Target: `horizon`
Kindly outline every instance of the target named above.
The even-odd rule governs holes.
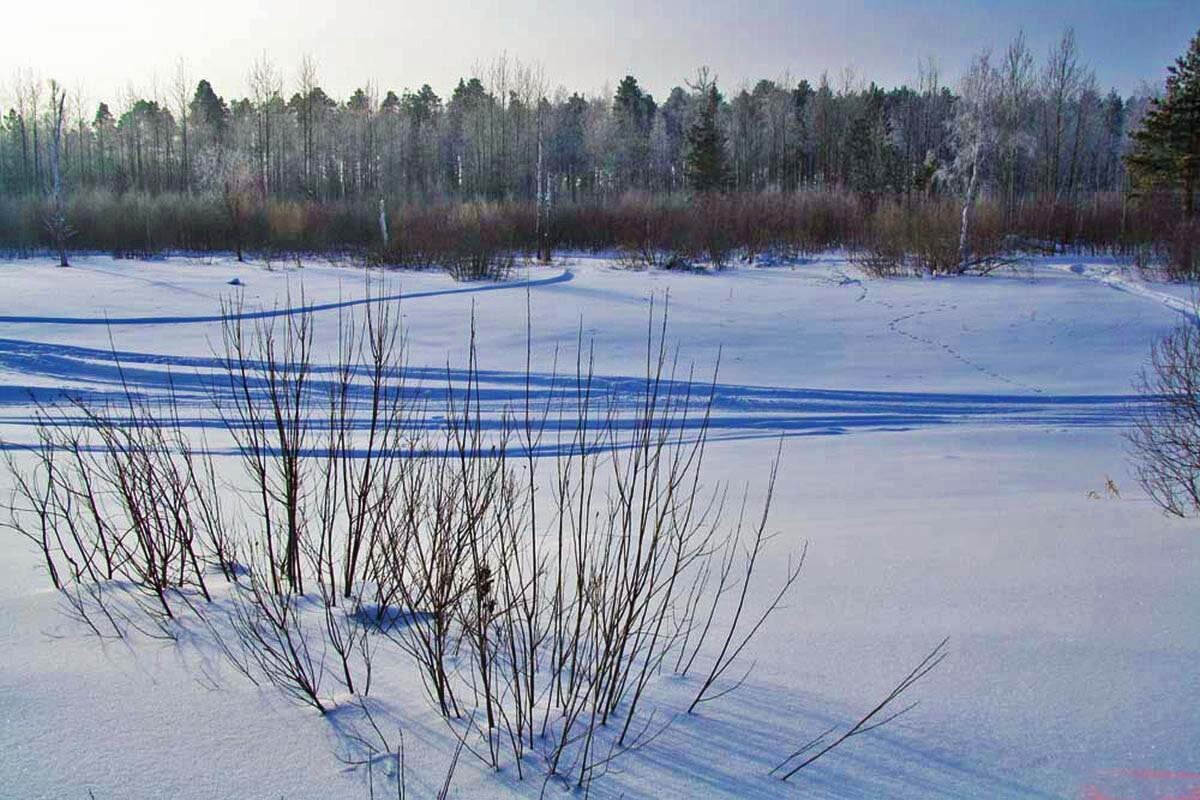
[[[1046,4],[981,2],[964,6],[934,1],[913,9],[895,0],[858,3],[848,9],[769,2],[741,15],[729,6],[697,12],[676,0],[623,17],[632,4],[624,1],[608,8],[540,11],[537,0],[522,0],[517,9],[468,9],[458,0],[445,9],[367,9],[365,0],[335,9],[312,9],[285,25],[272,25],[286,5],[280,0],[239,3],[217,0],[202,20],[182,19],[171,9],[128,0],[99,7],[71,0],[53,21],[33,8],[18,9],[6,66],[0,68],[0,96],[6,106],[13,102],[12,83],[21,71],[57,80],[92,103],[119,104],[124,96],[164,96],[182,62],[192,86],[204,78],[227,100],[249,95],[247,74],[264,55],[279,73],[285,98],[293,92],[301,58],[314,59],[319,83],[330,96],[343,102],[356,88],[372,85],[382,93],[430,86],[445,100],[459,80],[478,74],[501,55],[543,72],[548,95],[561,88],[591,97],[608,95],[626,74],[659,100],[708,65],[727,96],[762,79],[804,79],[815,85],[824,73],[836,89],[850,73],[856,86],[874,83],[885,88],[916,84],[919,65],[932,57],[943,85],[954,87],[973,54],[985,49],[998,53],[1021,31],[1039,62],[1068,27],[1075,31],[1081,64],[1095,72],[1098,92],[1114,89],[1124,97],[1162,85],[1167,67],[1186,46],[1200,20],[1173,24],[1187,15],[1184,2],[1126,3],[1122,2]],[[607,48],[587,59],[577,58],[599,31],[611,32]],[[941,33],[951,25],[961,33],[951,41]]]

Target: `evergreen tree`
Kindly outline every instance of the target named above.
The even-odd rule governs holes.
[[[874,83],[863,93],[860,111],[851,123],[847,146],[849,161],[849,185],[852,190],[865,194],[875,194],[883,191],[887,186],[891,177],[892,155],[889,139],[890,132],[884,110],[884,93]]]
[[[550,171],[564,177],[572,202],[576,201],[580,180],[586,170],[587,160],[585,122],[588,108],[586,100],[577,93],[573,93],[560,107],[555,117],[555,122],[550,141],[548,164]]]
[[[495,98],[476,76],[468,80],[461,79],[452,94],[447,107],[449,126],[447,143],[451,184],[465,195],[486,193],[496,143]]]
[[[401,110],[407,121],[410,138],[407,172],[414,187],[423,195],[437,182],[439,156],[436,138],[436,128],[442,112],[442,99],[425,83],[416,93],[406,91],[401,99]],[[443,153],[442,160],[447,158]]]
[[[532,201],[541,190],[587,203],[632,189],[669,193],[699,185],[742,191],[851,188],[874,196],[940,188],[934,177],[960,159],[961,144],[949,124],[958,100],[932,67],[922,67],[920,87],[883,90],[843,76],[838,84],[761,80],[710,109],[710,76],[669,92],[661,106],[629,75],[606,97],[560,92],[544,108],[533,74],[496,65],[486,78],[464,79],[445,102],[428,86],[376,96],[367,88],[338,103],[321,89],[311,62],[304,62],[292,100],[281,98],[276,72],[262,61],[251,74],[251,97],[221,99],[208,81],[178,82],[169,109],[155,97],[137,98],[83,118],[77,111],[62,133],[64,179],[79,189],[173,191],[214,184],[199,173],[238,153],[247,155],[267,197],[319,199],[374,197],[380,191],[400,201],[418,198],[481,197]],[[980,180],[997,182],[1008,208],[1058,180],[1061,194],[1118,190],[1127,184],[1132,121],[1142,119],[1150,98],[1097,92],[1067,37],[1054,53],[1047,80],[1037,81],[1033,59],[1019,36],[997,67],[1002,76],[994,145]],[[1189,208],[1200,176],[1190,138],[1196,126],[1184,103],[1195,83],[1192,56],[1183,58],[1163,109],[1154,109],[1137,156],[1143,167],[1138,188],[1168,185],[1178,199],[1186,182]],[[36,100],[36,85],[24,82],[0,125],[0,191],[6,196],[31,194],[41,187],[49,154],[44,102]]]
[[[812,143],[809,134],[809,101],[815,93],[808,80],[801,80],[791,93],[794,126],[793,130],[795,157],[795,174],[788,186],[793,189],[811,180],[813,171]]]
[[[650,136],[657,108],[654,98],[643,91],[634,77],[627,75],[618,85],[613,102],[613,119],[615,127],[615,150],[613,154],[615,170],[619,182],[625,186],[644,186],[650,153]]]
[[[686,162],[689,184],[695,192],[721,191],[726,187],[728,176],[725,135],[719,124],[721,97],[714,82],[701,81],[698,105],[686,136],[688,148]]]
[[[362,88],[357,88],[347,102],[347,109],[353,113],[362,114],[369,113],[371,109],[371,104],[369,94]]]
[[[200,124],[209,126],[217,140],[221,140],[224,136],[229,110],[224,100],[216,94],[208,80],[201,79],[198,84],[189,109],[192,115]]]
[[[1140,129],[1134,133],[1134,148],[1127,160],[1131,173],[1139,187],[1163,186],[1181,191],[1185,217],[1190,220],[1194,214],[1196,185],[1200,176],[1200,32],[1191,41],[1187,53],[1169,67],[1164,98],[1153,100]]]
[[[93,120],[93,128],[95,132],[97,153],[96,158],[98,178],[102,181],[106,180],[110,172],[108,168],[110,144],[114,133],[115,121],[107,103],[100,102]]]

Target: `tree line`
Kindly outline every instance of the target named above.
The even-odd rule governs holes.
[[[355,254],[382,265],[439,266],[461,277],[498,277],[520,252],[546,260],[554,249],[615,250],[646,266],[715,266],[839,247],[862,254],[879,273],[989,271],[1025,252],[1089,250],[1167,266],[1179,276],[1196,273],[1200,242],[1193,195],[1200,178],[1200,35],[1170,68],[1164,86],[1123,97],[1112,89],[1102,96],[1068,29],[1042,60],[1019,35],[1001,52],[981,51],[951,90],[928,61],[915,84],[886,90],[844,71],[838,80],[763,80],[728,94],[706,68],[659,102],[630,75],[596,97],[548,89],[543,72],[503,55],[459,83],[445,101],[428,85],[398,93],[367,85],[340,102],[322,90],[312,59],[304,59],[286,91],[283,73],[264,56],[248,72],[249,95],[226,101],[206,79],[193,82],[182,65],[162,97],[128,96],[116,113],[103,101],[92,115],[79,96],[24,72],[13,82],[15,103],[0,123],[0,248],[15,255],[55,250],[65,267],[69,247],[138,256],[169,251],[250,251],[290,257],[302,253]]]
[[[225,99],[208,80],[192,81],[182,64],[165,90],[90,107],[79,94],[68,95],[61,141],[62,179],[72,191],[200,192],[220,187],[231,174],[243,176],[263,197],[329,200],[349,198],[534,200],[544,194],[556,201],[605,198],[631,191],[670,194],[696,188],[759,192],[838,187],[865,193],[894,195],[938,191],[938,178],[959,155],[952,124],[961,97],[942,82],[932,61],[921,66],[916,84],[887,89],[861,81],[850,71],[816,80],[767,79],[726,92],[705,71],[659,100],[626,75],[611,94],[590,96],[560,88],[550,91],[542,71],[502,55],[442,97],[427,84],[415,90],[383,91],[368,83],[341,100],[322,89],[314,63],[306,58],[290,78],[264,56],[249,69],[247,96]],[[1009,203],[1036,194],[1071,199],[1086,193],[1124,189],[1127,178],[1122,156],[1149,97],[1100,90],[1069,31],[1039,60],[1019,35],[999,58],[999,123],[1007,132],[988,179]],[[10,83],[11,104],[0,125],[0,194],[42,194],[50,181],[53,111],[47,86],[26,70]]]

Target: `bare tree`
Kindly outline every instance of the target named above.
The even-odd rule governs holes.
[[[66,95],[64,88],[52,79],[49,83],[50,91],[49,120],[51,124],[51,137],[49,151],[51,178],[50,192],[52,205],[47,215],[46,224],[59,257],[61,267],[69,267],[66,245],[71,232],[68,222],[63,186],[61,158]]]
[[[312,179],[314,152],[314,93],[317,88],[317,67],[314,59],[307,54],[302,57],[297,76],[297,84],[299,99],[298,119],[301,134],[302,164],[301,176],[303,189],[307,192],[312,190]]]
[[[1071,106],[1077,100],[1083,78],[1083,69],[1080,64],[1073,28],[1067,28],[1056,46],[1050,51],[1042,76],[1042,88],[1047,104],[1043,132],[1048,158],[1046,165],[1047,177],[1046,187],[1057,199],[1062,187],[1061,169],[1063,145]]]
[[[23,93],[28,102],[29,112],[27,118],[32,124],[32,140],[33,184],[40,192],[43,185],[41,153],[38,118],[40,114],[42,91],[42,79],[31,71],[26,70],[21,79],[24,83]]]
[[[1006,48],[1000,68],[1001,75],[1000,104],[1000,124],[1003,130],[1004,145],[1001,152],[1005,201],[1012,207],[1016,199],[1017,171],[1021,153],[1032,150],[1033,138],[1028,130],[1033,89],[1033,76],[1034,62],[1025,40],[1024,33],[1020,32]]]
[[[89,149],[89,139],[85,114],[85,97],[83,85],[77,83],[71,92],[70,103],[71,114],[74,118],[76,142],[76,161],[75,174],[77,183],[86,182],[89,176],[88,162],[90,157]]]
[[[274,65],[264,52],[252,65],[248,79],[252,94],[257,120],[254,149],[255,153],[255,175],[263,194],[268,194],[272,187],[271,167],[272,163],[273,110],[272,106],[279,97],[281,90],[280,78]]]
[[[186,63],[182,58],[177,62],[170,88],[170,96],[175,108],[180,134],[180,187],[186,192],[191,190],[191,167],[189,143],[189,105],[192,95],[192,80]]]

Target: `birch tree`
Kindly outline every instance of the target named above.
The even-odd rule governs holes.
[[[191,79],[185,61],[181,58],[177,63],[170,89],[171,96],[177,117],[180,133],[180,188],[185,192],[191,190],[191,166],[189,146],[189,124],[188,120],[189,110],[189,104],[192,96],[191,87]]]
[[[49,144],[49,164],[51,175],[51,207],[48,213],[46,223],[59,257],[61,267],[69,266],[67,255],[66,244],[70,234],[66,210],[62,179],[61,160],[63,129],[65,111],[66,91],[53,78],[49,83],[50,90],[48,119],[51,130],[51,138]]]
[[[971,215],[979,190],[984,171],[997,148],[1000,89],[1001,81],[998,71],[991,63],[989,50],[977,55],[962,80],[959,98],[955,106],[952,129],[957,149],[951,177],[963,185],[963,205],[961,216],[959,243],[960,271],[967,271],[971,262],[970,235]]]

